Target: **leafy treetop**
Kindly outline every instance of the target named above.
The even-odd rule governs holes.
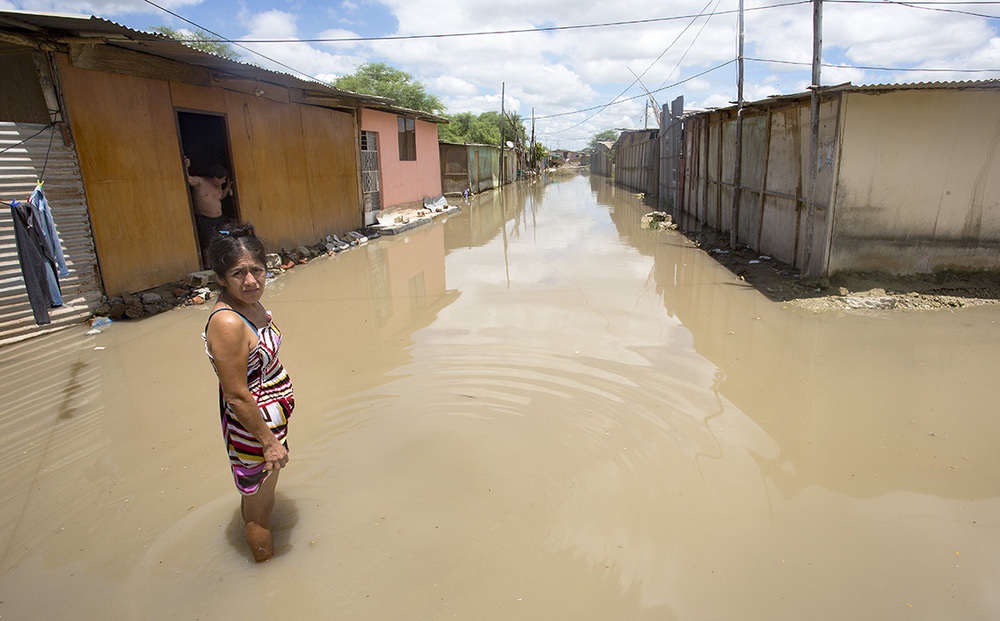
[[[589,143],[587,149],[592,152],[596,149],[598,143],[603,142],[613,142],[617,140],[620,133],[612,129],[607,129],[595,134]]]
[[[413,80],[412,76],[385,63],[378,62],[361,64],[355,73],[339,77],[332,83],[337,89],[390,98],[397,102],[400,106],[433,114],[443,113],[445,109],[439,98],[427,92],[422,83]]]
[[[197,29],[193,32],[161,25],[151,28],[151,31],[170,37],[198,50],[214,54],[232,60],[239,60],[239,55],[231,45],[202,30]]]

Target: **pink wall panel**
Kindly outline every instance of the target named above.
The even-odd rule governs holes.
[[[419,201],[428,196],[436,196],[441,194],[441,180],[437,125],[430,122],[417,120],[415,124],[417,157],[417,161],[399,161],[399,155],[397,115],[385,112],[362,109],[362,130],[378,133],[379,157],[381,172],[383,207],[389,207],[403,203]]]

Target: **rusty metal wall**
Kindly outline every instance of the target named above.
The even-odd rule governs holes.
[[[45,191],[60,238],[70,274],[60,280],[64,306],[50,309],[51,325],[35,326],[18,259],[10,207],[4,204],[0,213],[0,344],[6,344],[40,333],[82,322],[89,317],[101,302],[103,294],[84,189],[77,156],[73,144],[65,144],[59,126],[0,122],[0,200],[7,204],[14,200],[25,200],[32,192],[38,179],[43,179]]]
[[[499,186],[500,168],[500,151],[499,147],[484,145],[468,145],[468,150],[470,177],[470,183],[473,193],[479,193]]]
[[[445,143],[439,143],[442,178],[442,192],[446,194],[463,193],[466,189],[471,187],[470,178],[470,170],[468,154],[469,146]]]

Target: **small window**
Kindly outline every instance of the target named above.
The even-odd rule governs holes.
[[[397,118],[398,122],[399,142],[399,159],[402,161],[416,161],[415,120],[401,116]]]

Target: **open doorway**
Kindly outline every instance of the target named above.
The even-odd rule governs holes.
[[[176,115],[182,158],[190,161],[190,176],[208,178],[217,175],[220,167],[224,168],[229,176],[225,184],[232,189],[221,199],[222,221],[226,223],[239,220],[238,198],[232,168],[226,119],[223,115],[199,112],[177,110]],[[194,233],[198,237],[199,218],[196,217],[194,201],[189,191],[189,195]],[[198,246],[206,239],[203,231]],[[203,252],[201,252],[203,268],[206,268]]]

